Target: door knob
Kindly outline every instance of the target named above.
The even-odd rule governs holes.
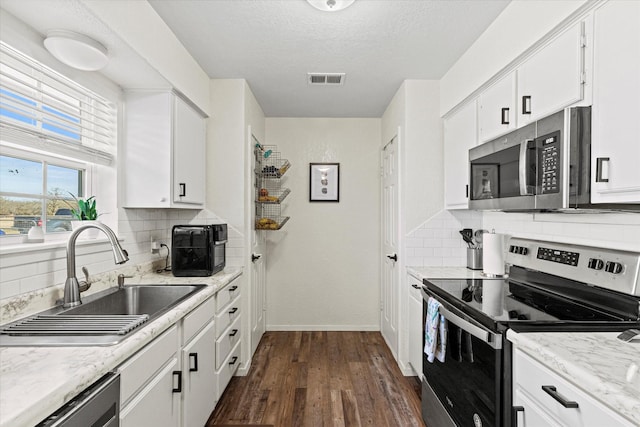
[[[397,262],[398,259],[397,254],[392,254],[394,255],[387,255],[387,259],[388,258],[394,261],[395,262]]]
[[[252,254],[251,257],[252,262],[254,262],[261,258],[261,254]]]

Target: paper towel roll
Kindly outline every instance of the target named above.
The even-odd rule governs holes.
[[[505,268],[504,264],[503,235],[495,233],[485,233],[483,236],[483,272],[487,275],[500,276],[504,275]]]

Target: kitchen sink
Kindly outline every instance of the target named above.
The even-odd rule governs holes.
[[[28,318],[0,327],[0,346],[103,346],[115,344],[123,340],[140,327],[157,318],[186,299],[205,288],[207,285],[132,285],[107,291],[85,298],[84,304],[68,309],[58,307]]]

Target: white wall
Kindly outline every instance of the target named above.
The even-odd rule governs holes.
[[[229,220],[229,224],[239,230],[244,230],[245,145],[244,128],[244,99],[245,81],[241,79],[216,79],[210,81],[211,91],[211,116],[208,120],[207,163],[207,206]]]
[[[380,247],[379,228],[380,179],[379,175],[380,119],[324,119],[266,118],[266,144],[277,145],[283,157],[289,159],[292,165],[284,179],[284,185],[292,190],[283,203],[283,213],[291,218],[282,230],[268,233],[267,283],[267,330],[378,330],[380,292],[379,263]],[[309,202],[309,166],[310,162],[340,162],[340,203]]]

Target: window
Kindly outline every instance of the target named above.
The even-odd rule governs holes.
[[[71,209],[77,207],[74,197],[89,197],[91,172],[95,170],[93,164],[111,165],[115,151],[116,133],[116,109],[113,103],[79,85],[0,41],[0,236],[26,234],[33,225],[41,225],[46,234],[70,231]]]
[[[57,159],[45,160],[29,158],[0,155],[0,235],[26,234],[33,225],[40,225],[46,233],[66,232],[71,230],[71,209],[78,208],[74,198],[84,196],[87,171],[83,165]]]
[[[95,163],[108,164],[112,163],[115,146],[116,124],[116,110],[114,104],[12,48],[0,41],[0,125],[2,129],[2,139],[24,146]]]

